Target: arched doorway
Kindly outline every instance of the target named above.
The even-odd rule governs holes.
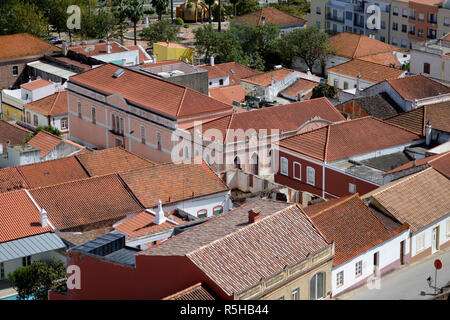
[[[252,174],[257,175],[259,174],[259,158],[257,154],[258,153],[254,153],[251,158],[250,163],[250,170]]]
[[[241,162],[239,157],[237,155],[234,159],[233,164],[233,168],[236,169],[240,169],[241,171]]]

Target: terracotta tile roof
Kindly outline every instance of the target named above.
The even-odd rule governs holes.
[[[378,204],[380,206],[402,223],[406,223],[410,225],[411,231],[414,232],[447,215],[450,213],[450,180],[431,167],[420,172],[400,179],[387,184],[364,195],[362,199],[374,198]]]
[[[76,154],[75,156],[91,177],[92,176],[97,176],[140,169],[155,165],[153,162],[138,155],[128,151],[121,147],[116,147],[90,152],[86,152],[82,154]]]
[[[39,205],[47,211],[49,219],[57,229],[61,230],[94,224],[99,222],[112,221],[116,222],[130,214],[134,214],[142,211],[143,209],[126,189],[117,175],[113,174],[104,176],[85,179],[29,190],[33,197]]]
[[[114,226],[115,229],[128,236],[133,237],[158,233],[172,229],[178,225],[167,221],[159,225],[153,223],[156,216],[146,211],[144,211],[126,220],[121,223]],[[173,216],[166,212],[165,216],[170,218],[174,222]],[[180,222],[180,219],[175,219],[179,222]]]
[[[103,55],[107,54],[106,46],[106,42],[101,42],[103,43],[98,43],[88,44],[76,46],[70,46],[68,49],[77,53],[87,56],[92,56]],[[111,46],[110,53],[114,53],[125,52],[128,50],[126,48],[122,46],[115,42],[109,42],[110,48]],[[91,51],[89,51],[85,50],[89,47],[95,49]]]
[[[55,53],[61,52],[61,49],[42,40],[29,34],[23,33],[22,34],[4,35],[0,37],[0,61],[14,59],[19,58],[39,56],[48,55]]]
[[[216,64],[214,66],[208,65],[202,65],[198,67],[208,70],[208,79],[214,79],[228,76],[230,80],[229,85],[239,84],[241,79],[256,75],[261,73],[250,68],[235,62],[230,62],[226,63]]]
[[[373,39],[364,35],[347,32],[341,32],[329,38],[329,46],[335,50],[335,55],[351,59],[359,58],[373,55],[381,53],[391,53],[395,51],[399,51],[399,48],[396,47],[375,39]]]
[[[366,117],[333,124],[311,131],[299,134],[283,139],[279,142],[280,147],[284,148],[309,157],[323,161],[331,161],[390,147],[421,139],[421,136],[400,127],[373,117]]]
[[[163,204],[168,203],[173,203],[187,199],[195,198],[229,190],[222,181],[205,163],[199,164],[180,164],[168,163],[120,174],[120,176],[136,197],[146,208],[151,208],[157,206],[160,199]]]
[[[319,232],[306,215],[297,205],[261,199],[246,204],[236,209],[210,219],[206,222],[181,233],[156,246],[140,252],[139,255],[163,256],[186,256],[228,295],[237,294],[259,283],[262,278],[267,278],[283,271],[286,266],[291,266],[305,259],[308,254],[318,252],[330,246],[323,235]],[[261,216],[260,221],[248,224],[248,210],[259,207]]]
[[[30,136],[32,132],[28,130],[17,125],[11,124],[4,120],[0,120],[0,143],[2,143],[5,150],[8,141],[10,141],[11,145],[20,145]]]
[[[289,104],[260,109],[239,113],[235,113],[231,115],[222,117],[202,124],[202,130],[205,131],[212,128],[220,130],[226,142],[230,142],[234,141],[232,137],[227,134],[229,129],[242,129],[245,131],[249,129],[253,129],[257,130],[266,129],[268,134],[274,129],[283,130],[283,132],[298,130],[297,129],[306,122],[314,118],[319,118],[333,122],[346,120],[337,109],[331,104],[327,98],[319,98],[306,101],[301,101]],[[191,132],[194,129],[190,128]]]
[[[298,25],[304,26],[305,20],[291,15],[272,7],[261,8],[261,9],[232,19],[231,22],[232,23],[248,26],[256,26],[262,24],[262,17],[265,17],[265,21],[267,24],[272,23],[279,27],[284,27]]]
[[[63,141],[63,139],[44,130],[41,130],[31,139],[26,143],[36,148],[41,150],[41,158],[45,157],[48,153],[52,151],[58,145]]]
[[[89,176],[77,160],[73,157],[69,157],[65,158],[61,158],[56,160],[47,161],[16,167],[19,172],[20,172],[27,182],[29,188],[35,188],[48,186],[81,179],[88,178]]]
[[[178,292],[162,299],[163,300],[216,300],[214,296],[209,292],[205,286],[200,283],[198,283]]]
[[[442,102],[442,103],[426,105],[417,108],[407,112],[400,113],[399,115],[386,119],[387,122],[404,127],[418,134],[425,135],[425,127],[428,121],[432,123],[432,128],[446,132],[450,132],[450,101]]]
[[[210,88],[209,91],[209,95],[213,98],[224,103],[229,104],[231,105],[234,101],[239,102],[243,102],[245,99],[245,95],[246,95],[245,91],[242,86],[238,85],[233,85],[231,86]]]
[[[283,94],[296,99],[299,93],[302,97],[306,92],[313,91],[311,90],[319,84],[319,83],[305,79],[300,78],[290,86],[281,92]]]
[[[9,167],[7,168],[0,169],[0,193],[3,193],[15,190],[22,189],[30,187],[25,178],[17,168],[18,167]]]
[[[157,77],[152,76],[130,69],[112,64],[104,64],[104,65],[86,72],[78,74],[70,78],[70,82],[81,85],[106,95],[119,94],[123,96],[128,102],[170,118],[175,119],[217,112],[232,111],[232,106],[220,102],[189,88],[174,84],[163,80]],[[113,75],[119,68],[125,70],[125,73],[118,78],[114,78]]]
[[[67,98],[67,91],[61,91],[46,97],[24,105],[24,107],[35,111],[41,114],[46,116],[53,115],[62,115],[68,113]]]
[[[38,80],[30,81],[30,82],[23,84],[20,87],[31,91],[48,86],[53,85],[53,83],[44,79],[40,79]]]
[[[83,244],[89,241],[93,240],[97,238],[113,231],[113,227],[104,227],[106,228],[101,228],[83,232],[70,233],[66,233],[64,232],[58,233],[58,235],[65,243],[69,245],[69,247],[82,245]]]
[[[386,80],[398,94],[406,100],[410,101],[414,101],[414,99],[421,99],[450,93],[450,86],[447,86],[429,78],[421,74],[409,76],[397,79],[392,79]]]
[[[360,75],[361,79],[367,81],[377,83],[389,79],[394,79],[398,78],[403,75],[406,71],[388,67],[377,63],[356,59],[336,66],[328,69],[328,72],[349,76],[355,78]]]
[[[371,95],[358,97],[336,106],[337,109],[347,113],[353,111],[353,105],[361,108],[367,115],[376,117],[377,118],[384,119],[395,116],[403,111],[387,93],[383,92],[382,93]]]
[[[277,82],[285,78],[296,71],[284,68],[283,68],[275,70],[269,71],[241,79],[241,81],[247,82],[261,86],[265,87],[270,86],[272,77],[272,75],[276,83]]]
[[[392,232],[387,229],[377,217],[364,203],[357,194],[348,197],[334,201],[328,201],[324,203],[329,205],[326,207],[322,204],[318,204],[320,209],[316,210],[313,205],[304,209],[314,224],[324,235],[329,242],[335,241],[335,255],[333,265],[337,266],[357,256],[372,247],[394,236],[398,232]]]
[[[380,53],[366,56],[358,58],[361,60],[372,62],[390,67],[395,68],[401,68],[402,64],[400,62],[394,54],[390,52],[385,52],[387,53]]]
[[[50,227],[42,227],[40,224],[40,212],[28,195],[25,190],[17,190],[11,192],[0,194],[0,242],[4,242],[40,234],[52,231]]]

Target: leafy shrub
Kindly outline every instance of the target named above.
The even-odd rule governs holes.
[[[177,25],[183,25],[184,23],[183,19],[179,17],[175,19],[174,23]]]

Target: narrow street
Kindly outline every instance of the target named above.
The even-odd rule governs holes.
[[[443,265],[441,270],[438,270],[437,277],[437,286],[441,287],[447,284],[450,280],[450,250],[436,254],[423,261],[418,262],[395,271],[382,278],[379,289],[369,289],[365,286],[362,287],[338,297],[339,300],[421,300],[433,298],[434,290],[428,286],[427,277],[432,276],[432,284],[434,287],[435,275],[434,261],[438,258],[441,260]]]

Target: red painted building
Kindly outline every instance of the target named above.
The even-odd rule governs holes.
[[[279,168],[275,176],[275,182],[325,198],[336,198],[355,193],[365,194],[383,184],[383,171],[379,167],[379,163],[373,164],[373,160],[384,162],[392,161],[388,157],[402,153],[406,147],[424,142],[421,136],[402,128],[372,117],[365,117],[358,119],[333,124],[308,132],[299,134],[283,139],[279,142]]]

